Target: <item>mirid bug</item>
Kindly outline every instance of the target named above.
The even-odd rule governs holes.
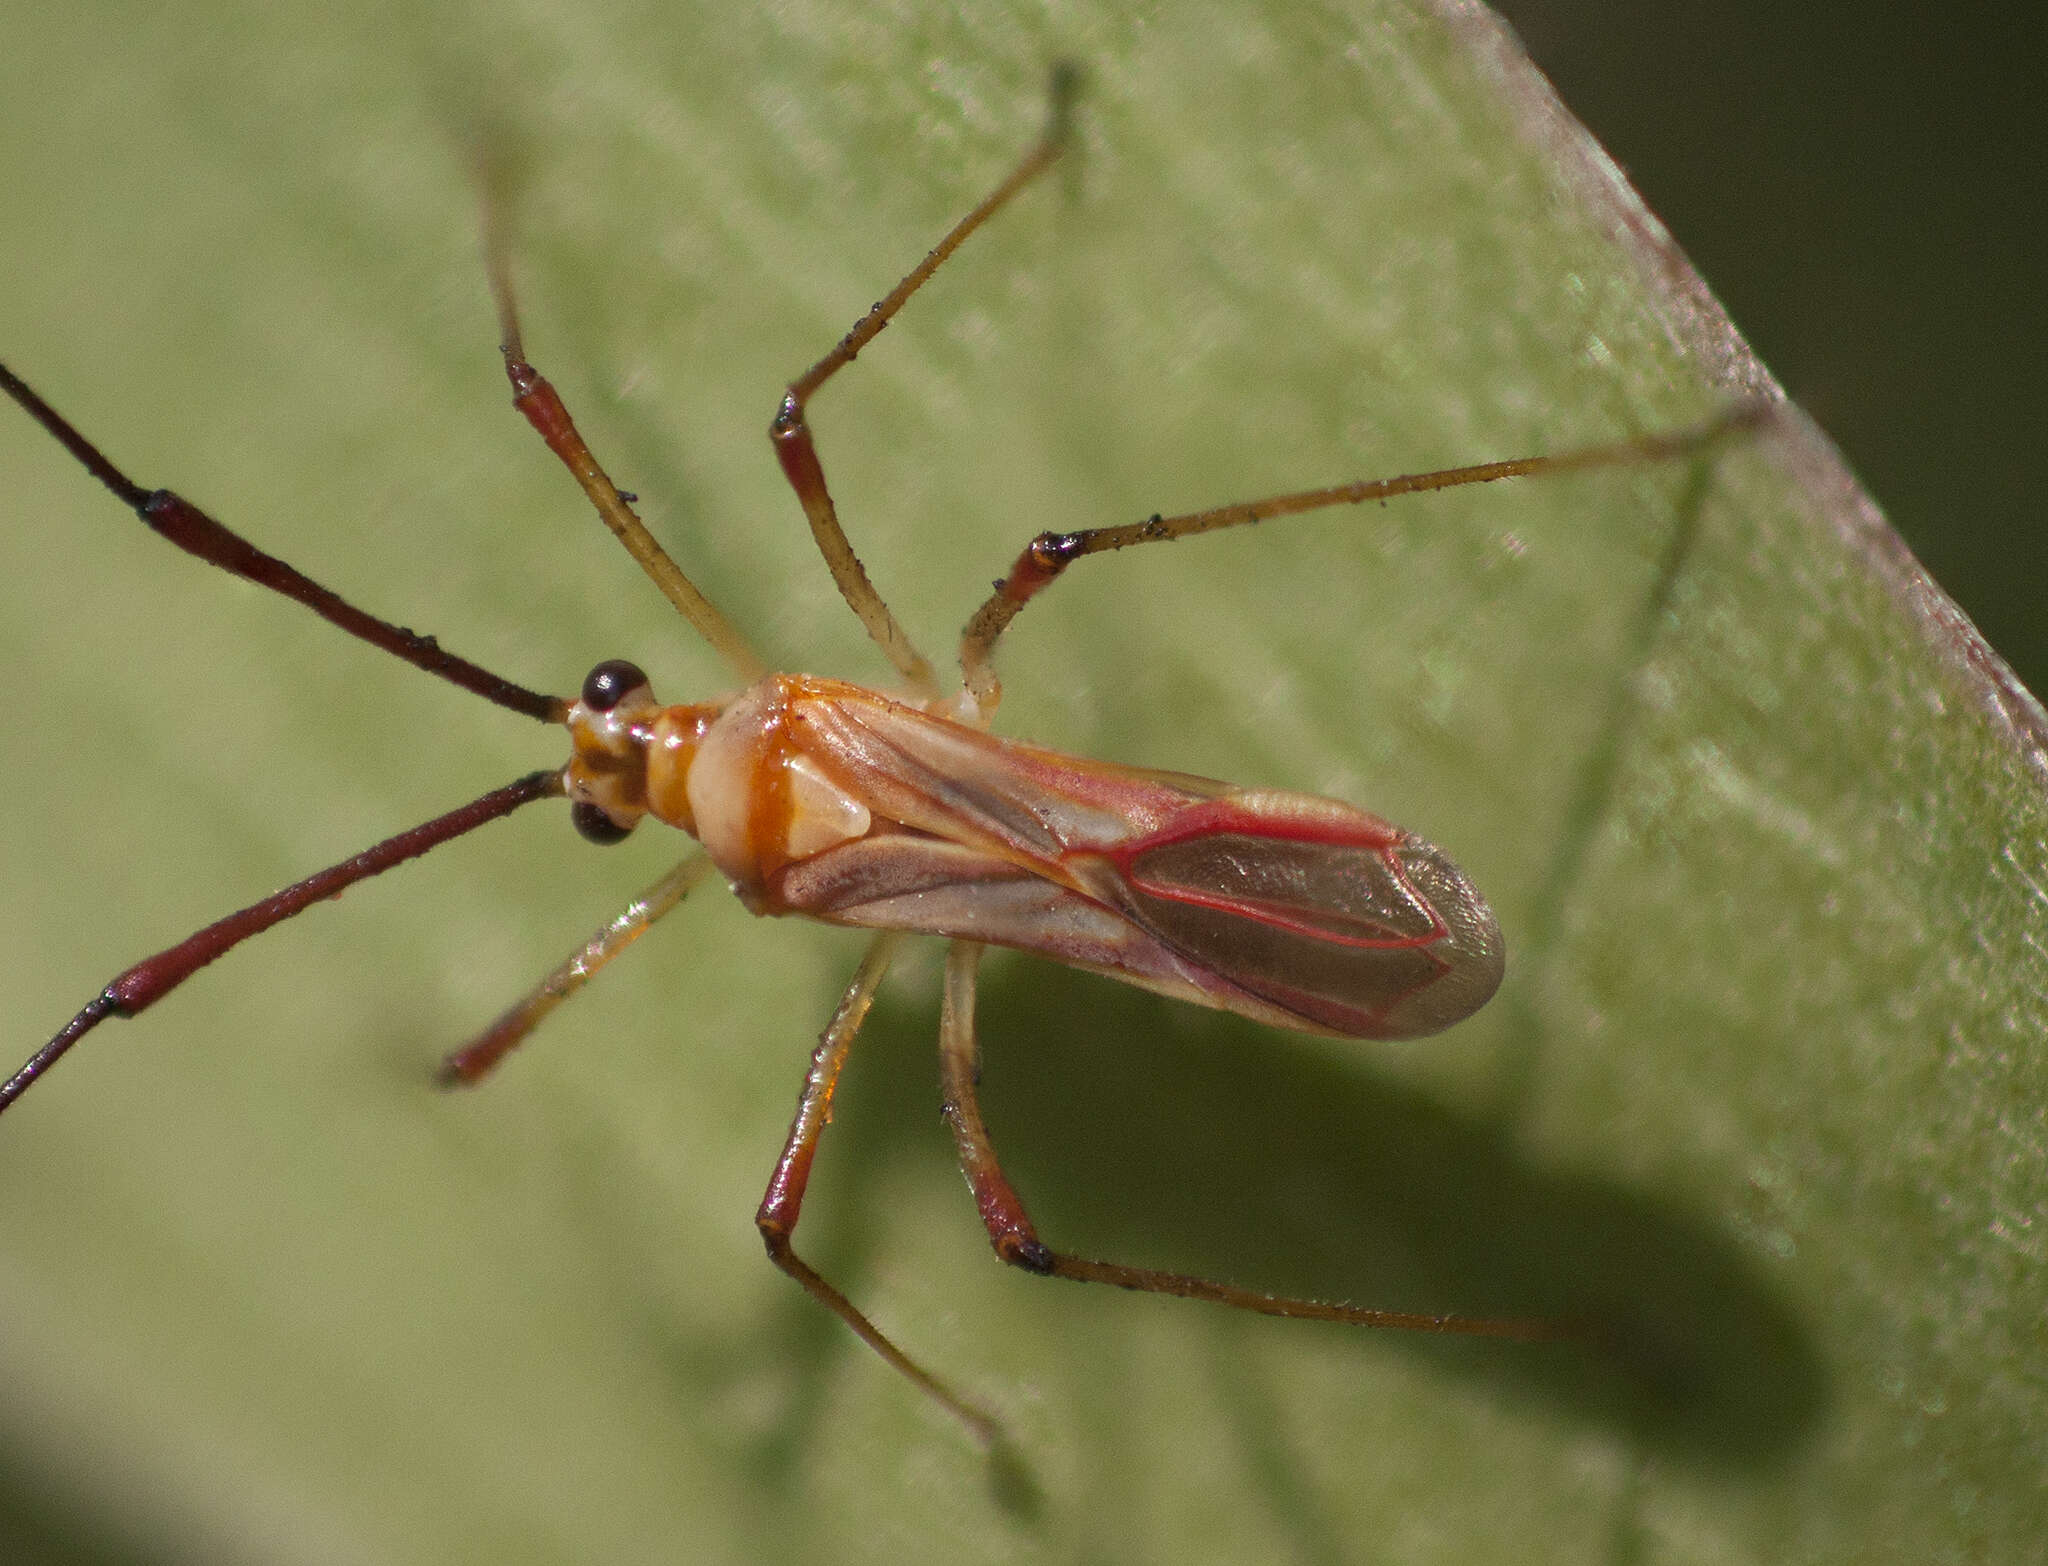
[[[993,651],[1014,616],[1079,559],[1311,510],[1510,478],[1696,453],[1763,415],[1747,404],[1693,430],[1577,451],[1316,489],[1179,515],[1032,539],[960,634],[960,686],[949,694],[874,587],[840,525],[805,413],[810,399],[855,357],[964,241],[1054,161],[1065,138],[1072,78],[1057,75],[1048,130],[998,186],[826,355],[790,385],[770,426],[771,442],[840,593],[902,679],[899,695],[807,675],[773,673],[652,537],[585,444],[558,395],[527,358],[500,246],[488,246],[513,402],[569,470],[608,527],[730,670],[737,692],[718,700],[665,707],[633,663],[598,664],[572,701],[520,687],[344,601],[170,492],[137,485],[13,372],[0,365],[0,387],[151,528],[196,556],[299,601],[347,632],[495,703],[569,731],[568,765],[528,775],[230,915],[123,972],[0,1087],[5,1110],[100,1021],[136,1015],[242,941],[362,880],[539,798],[565,797],[585,838],[616,843],[650,815],[701,844],[441,1069],[451,1085],[478,1082],[549,1013],[715,870],[755,914],[796,914],[877,932],[813,1053],[798,1110],[755,1220],[773,1261],[984,1441],[995,1422],[904,1353],[792,1248],[810,1170],[850,1048],[905,933],[949,940],[939,1027],[944,1113],[993,1246],[1004,1261],[1033,1272],[1355,1325],[1538,1339],[1562,1335],[1555,1324],[1404,1313],[1260,1292],[1203,1278],[1066,1255],[1041,1239],[1002,1169],[979,1111],[973,1011],[977,967],[985,945],[1013,947],[1282,1028],[1348,1038],[1399,1039],[1440,1031],[1484,1005],[1503,976],[1503,940],[1487,902],[1443,853],[1416,835],[1339,801],[1076,759],[989,733],[1000,698]]]

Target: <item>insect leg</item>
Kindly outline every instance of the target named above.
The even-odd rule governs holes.
[[[1039,1239],[1019,1197],[1001,1169],[980,1112],[977,1091],[981,1063],[974,1028],[975,985],[982,945],[956,940],[949,945],[942,1002],[940,1034],[941,1114],[953,1135],[959,1160],[999,1258],[1030,1271],[1049,1274],[1056,1270],[1056,1259]]]
[[[480,1081],[543,1020],[675,906],[712,869],[709,857],[700,851],[691,853],[650,887],[478,1036],[445,1058],[437,1075],[444,1086],[469,1086]]]
[[[755,1220],[771,1259],[817,1300],[841,1318],[866,1344],[958,1419],[983,1446],[993,1443],[1000,1430],[995,1418],[964,1399],[898,1349],[849,1299],[793,1252],[792,1241],[817,1146],[830,1117],[833,1094],[854,1039],[901,939],[900,933],[884,931],[875,936],[814,1052],[789,1135]]]
[[[487,200],[484,226],[486,263],[500,324],[501,344],[515,405],[580,485],[601,519],[667,599],[718,654],[741,682],[749,684],[765,672],[765,666],[740,631],[718,610],[654,538],[586,445],[555,389],[525,357],[514,293],[493,203]]]
[[[991,1144],[978,1104],[979,1058],[973,1023],[975,973],[981,950],[975,943],[954,942],[949,951],[941,1020],[941,1073],[944,1115],[955,1138],[961,1164],[999,1258],[1036,1274],[1109,1284],[1127,1289],[1209,1301],[1259,1313],[1364,1326],[1535,1341],[1585,1338],[1584,1330],[1565,1323],[1401,1312],[1271,1294],[1195,1276],[1082,1258],[1052,1250],[1037,1235]]]
[[[843,596],[872,639],[902,675],[923,695],[940,694],[930,662],[919,652],[875,588],[839,522],[805,414],[807,402],[833,375],[852,361],[967,238],[1055,160],[1067,138],[1079,73],[1062,65],[1053,71],[1049,117],[1043,135],[991,194],[955,225],[886,297],[874,304],[830,351],[790,385],[769,430],[776,455],[805,512],[815,540]]]
[[[1352,505],[1509,478],[1666,461],[1706,451],[1727,436],[1756,429],[1774,416],[1774,405],[1760,400],[1736,403],[1705,422],[1679,431],[1575,449],[1559,453],[1301,491],[1171,516],[1156,515],[1139,523],[1038,535],[1023,549],[1008,573],[963,628],[959,652],[965,686],[983,714],[995,708],[1001,688],[990,661],[996,642],[1020,609],[1078,559],[1146,543],[1160,542],[1340,505]]]

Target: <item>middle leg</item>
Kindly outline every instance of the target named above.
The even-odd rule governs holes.
[[[994,1417],[960,1396],[898,1348],[853,1302],[793,1251],[793,1239],[817,1147],[831,1115],[832,1099],[855,1037],[901,940],[900,933],[886,931],[876,934],[814,1052],[790,1132],[755,1219],[771,1259],[813,1297],[837,1315],[881,1357],[962,1422],[983,1447],[992,1445],[1001,1431]]]
[[[934,698],[941,694],[931,664],[917,648],[874,586],[839,522],[805,413],[808,400],[887,326],[907,301],[967,239],[1055,160],[1066,142],[1078,75],[1071,66],[1054,68],[1048,119],[1044,133],[994,191],[954,226],[887,296],[873,305],[826,355],[790,384],[769,430],[776,455],[804,510],[816,542],[841,593],[875,643],[917,693]]]

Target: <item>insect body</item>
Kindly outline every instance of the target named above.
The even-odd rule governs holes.
[[[572,702],[517,686],[341,599],[170,492],[137,485],[23,381],[0,365],[0,387],[154,530],[195,555],[301,602],[346,631],[506,708],[569,729],[572,758],[561,770],[532,773],[225,918],[122,973],[0,1088],[3,1111],[100,1021],[137,1014],[243,940],[362,880],[537,799],[566,796],[585,837],[615,842],[649,815],[702,843],[442,1068],[445,1082],[475,1083],[547,1015],[715,868],[755,913],[800,915],[877,932],[812,1056],[798,1110],[756,1218],[771,1257],[878,1352],[986,1440],[995,1422],[904,1354],[791,1246],[808,1178],[849,1049],[904,933],[949,940],[939,1033],[945,1117],[997,1254],[1029,1271],[1350,1324],[1533,1338],[1561,1336],[1554,1324],[1419,1315],[1268,1294],[1196,1277],[1076,1257],[1044,1243],[1002,1170],[978,1108],[973,988],[983,946],[1010,946],[1283,1028],[1354,1038],[1400,1038],[1441,1030],[1483,1005],[1502,978],[1503,944],[1488,905],[1441,852],[1409,832],[1337,801],[1081,760],[988,733],[1001,692],[990,659],[999,636],[1029,600],[1086,556],[1321,508],[1529,474],[1666,458],[1696,451],[1763,415],[1744,406],[1691,431],[1566,453],[1310,490],[1178,516],[1033,539],[961,633],[961,686],[948,695],[873,586],[840,526],[806,417],[808,398],[858,354],[960,243],[1045,168],[1062,142],[1070,81],[1057,77],[1051,127],[1009,176],[786,394],[769,434],[839,589],[908,688],[900,697],[814,676],[774,674],[656,542],[588,449],[555,391],[526,358],[500,247],[490,247],[513,402],[568,468],[607,525],[730,669],[738,694],[718,702],[662,707],[632,663],[600,663]]]
[[[1349,1037],[1394,1038],[1432,1032],[1473,1012],[1497,987],[1504,963],[1498,929],[1485,903],[1437,848],[1377,818],[1335,801],[1095,763],[996,737],[945,715],[842,682],[782,674],[763,679],[722,706],[659,707],[632,666],[612,666],[635,684],[605,710],[580,701],[567,720],[577,748],[567,774],[569,794],[623,830],[645,813],[698,836],[715,866],[752,910],[1015,947],[1279,1026]]]

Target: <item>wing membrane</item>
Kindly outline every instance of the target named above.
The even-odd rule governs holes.
[[[1499,929],[1483,898],[1437,848],[1377,817],[1332,800],[1084,761],[1002,739],[846,685],[811,683],[794,734],[807,754],[865,800],[883,825],[872,835],[782,871],[777,897],[787,908],[838,922],[918,930],[1026,949],[1280,1025],[1343,1036],[1389,1038],[1433,1033],[1471,1013],[1495,991],[1504,968]]]

